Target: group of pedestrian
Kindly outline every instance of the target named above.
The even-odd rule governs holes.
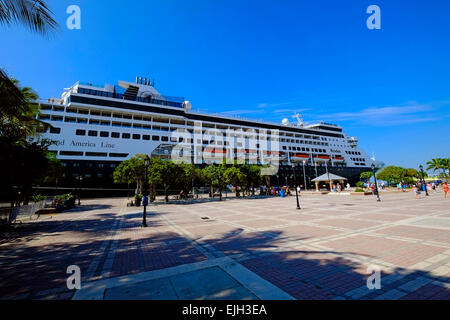
[[[418,199],[421,192],[428,192],[428,194],[433,193],[437,193],[438,184],[434,182],[428,183],[420,183],[420,182],[414,185],[413,186],[412,191],[415,198]],[[443,190],[444,194],[444,198],[447,198],[449,191],[449,187],[447,182],[443,182],[442,185]]]
[[[265,186],[261,186],[260,192],[262,194],[274,196],[287,197],[293,195],[295,195],[295,188],[293,193],[290,187],[286,186],[281,187],[275,186],[269,186],[271,187]],[[298,187],[297,188],[298,194],[300,195],[301,190],[300,186]]]

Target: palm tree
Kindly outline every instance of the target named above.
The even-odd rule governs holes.
[[[428,161],[427,164],[428,165],[427,170],[433,170],[434,172],[439,171],[441,171],[443,169],[442,164],[442,159],[436,158],[437,159],[432,159],[432,161]]]
[[[442,170],[443,168],[444,176],[447,177],[447,171],[449,171],[450,169],[450,158],[443,158],[445,159],[440,159],[441,165]]]
[[[0,72],[8,81],[0,81],[0,103],[3,107],[0,111],[0,134],[12,138],[17,138],[20,140],[27,137],[35,135],[38,130],[48,126],[35,118],[39,112],[38,105],[34,103],[38,98],[38,96],[31,87],[21,87],[17,79],[9,78],[0,69]]]
[[[1,107],[0,114],[0,118],[17,116],[23,113],[26,109],[27,101],[20,90],[13,81],[12,82],[4,71],[0,69],[0,103]]]
[[[0,118],[2,126],[2,135],[7,130],[13,129],[17,132],[18,125],[13,125],[22,122],[20,125],[25,132],[30,133],[30,129],[36,125],[36,122],[32,124],[26,121],[38,110],[30,102],[37,99],[37,95],[30,88],[26,87],[20,89],[16,80],[10,79],[4,71],[0,68]],[[57,23],[52,16],[53,14],[43,0],[0,0],[0,24],[8,26],[15,24],[21,24],[27,27],[34,32],[37,32],[43,35],[56,31],[57,27]]]
[[[0,0],[0,23],[9,26],[16,24],[21,24],[29,28],[31,31],[40,33],[44,35],[57,30],[57,24],[52,16],[53,14],[44,1],[40,0]]]

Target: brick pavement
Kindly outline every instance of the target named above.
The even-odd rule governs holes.
[[[295,210],[295,198],[231,199],[222,202],[208,201],[191,204],[166,204],[151,205],[149,217],[149,228],[140,228],[141,214],[134,208],[126,208],[124,199],[86,200],[83,210],[45,218],[10,234],[0,245],[0,298],[70,299],[74,293],[65,289],[66,269],[68,265],[75,264],[81,266],[83,283],[160,270],[207,261],[226,256],[256,275],[297,299],[450,299],[450,200],[436,194],[416,200],[408,193],[382,194],[382,202],[378,203],[371,197],[308,195],[301,197],[302,211]],[[374,264],[382,270],[381,290],[369,290],[366,285],[368,276],[367,269]]]

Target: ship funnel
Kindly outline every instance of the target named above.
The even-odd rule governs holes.
[[[183,105],[184,105],[186,111],[190,111],[192,107],[191,103],[188,101],[184,101]]]

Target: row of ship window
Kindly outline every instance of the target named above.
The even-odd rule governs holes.
[[[99,90],[89,89],[87,89],[79,87],[78,89],[78,93],[81,94],[85,94],[99,96],[112,98],[121,99],[123,98],[123,94],[103,91]],[[150,97],[146,98],[137,97],[136,96],[135,101],[153,104],[155,104],[173,107],[182,108],[184,104],[177,102],[168,101],[166,100],[154,99]]]
[[[328,146],[329,144],[324,142],[320,142],[304,140],[296,140],[290,139],[292,140],[286,139],[280,139],[280,142],[296,143],[299,144],[306,144],[319,145]]]
[[[158,126],[152,125],[154,126],[147,125],[133,124],[129,123],[127,124],[123,123],[115,125],[113,123],[112,127],[117,127],[132,128],[130,127],[141,129],[147,129],[147,130],[171,132],[175,131],[179,128],[171,128]],[[297,143],[309,144],[314,145],[328,145],[328,143],[324,143],[320,142],[304,140],[291,140],[287,139],[286,142]],[[58,134],[62,131],[59,129],[50,128],[50,134]],[[268,136],[267,139],[269,141],[276,141],[280,140],[280,139]],[[98,120],[90,120],[90,124],[110,125],[108,124],[94,123],[94,121],[98,122]],[[193,130],[187,130],[188,134],[193,134]],[[206,135],[206,131],[203,131],[202,134]],[[286,140],[281,138],[281,143]],[[41,117],[41,120],[47,120],[45,119]],[[46,132],[45,129],[42,133]],[[54,118],[52,115],[52,121]],[[91,130],[94,131],[96,130]],[[112,137],[115,138],[117,137]]]
[[[65,109],[64,107],[60,106],[41,105],[41,110],[48,110],[78,114],[97,116],[118,118],[123,119],[154,122],[171,124],[194,127],[194,122],[177,119],[163,118],[161,117],[125,114],[112,112],[108,112],[97,110],[70,108]],[[58,116],[54,116],[46,114],[41,114],[39,118],[41,120],[64,121],[70,123],[86,123],[97,125],[111,125],[111,121],[101,121],[93,119],[89,120],[84,118],[75,118]],[[147,129],[151,129],[151,126],[132,123],[126,123],[112,122],[112,126],[120,127],[121,126]],[[301,138],[326,141],[328,138],[316,136],[296,136],[296,138]],[[299,140],[281,138],[280,142],[301,143]],[[214,128],[214,124],[202,123],[203,128]],[[225,130],[229,127],[217,125],[217,129]],[[160,130],[165,131],[169,131],[169,127],[160,127]],[[284,136],[284,132],[279,132],[280,137]],[[154,130],[159,130],[159,126],[154,126]],[[170,128],[171,132],[179,128]],[[323,145],[328,145],[328,143],[324,143],[316,142]],[[240,129],[231,127],[230,129],[235,130]],[[305,141],[306,144],[311,142]],[[256,134],[259,130],[255,130]],[[267,133],[270,134],[270,129]]]
[[[59,154],[61,156],[68,156],[72,157],[73,156],[80,157],[84,156],[89,157],[102,157],[119,158],[125,158],[129,156],[129,154],[125,153],[112,153],[92,152],[71,151],[60,151]],[[58,153],[55,150],[54,153]]]
[[[311,152],[309,151],[316,152],[320,152],[324,153],[328,152],[324,149],[323,149],[311,148],[313,149],[302,147],[289,147],[288,150],[293,151],[302,151]],[[285,146],[282,147],[283,150],[287,150],[287,147]]]
[[[346,153],[350,155],[350,154],[353,155],[361,155],[361,152],[349,151],[345,151]],[[365,160],[361,160],[359,161],[363,161]]]
[[[127,139],[140,140],[151,141],[149,140],[156,141],[163,141],[167,142],[169,141],[169,137],[165,136],[155,136],[135,134],[126,133],[112,132],[106,132],[104,131],[100,132],[93,130],[86,131],[86,130],[85,130],[80,129],[76,130],[76,135],[79,136],[86,136],[86,134],[90,137],[97,137],[99,136],[105,138],[110,138],[108,137],[119,139],[117,138]],[[174,142],[177,142],[176,141],[170,140]]]
[[[111,168],[116,168],[117,166],[117,164],[113,163],[106,164],[102,163],[99,163],[95,165],[95,166],[99,168],[105,168],[109,166]],[[76,162],[71,165],[75,168],[80,168],[81,166],[81,164],[77,162]],[[62,164],[65,168],[66,167],[70,166],[70,164],[66,162],[63,161]],[[94,167],[94,164],[93,163],[89,163],[88,162],[87,167],[92,168]]]
[[[149,141],[159,141],[168,142],[170,137],[165,136],[161,136],[152,135],[154,136],[146,135],[125,133],[101,131],[92,130],[76,129],[76,136],[83,136],[96,137],[109,138],[109,137],[117,139],[119,138],[126,139],[140,140]],[[51,134],[61,134],[61,128],[53,127],[49,129]],[[306,151],[310,151],[310,148],[293,147],[289,147],[289,150]],[[182,142],[185,140],[182,138],[178,138],[171,137],[170,140],[172,142]],[[197,143],[209,144],[213,144],[214,141],[201,140],[197,140]],[[311,149],[315,152],[326,152],[326,149]],[[192,143],[194,139],[187,139],[187,143]],[[225,145],[229,145],[229,141],[224,141],[223,144]],[[222,141],[217,141],[217,145],[222,145]],[[283,145],[283,150],[287,150],[287,147]],[[242,147],[242,143],[236,144],[240,147]],[[259,144],[256,146],[259,147]]]

